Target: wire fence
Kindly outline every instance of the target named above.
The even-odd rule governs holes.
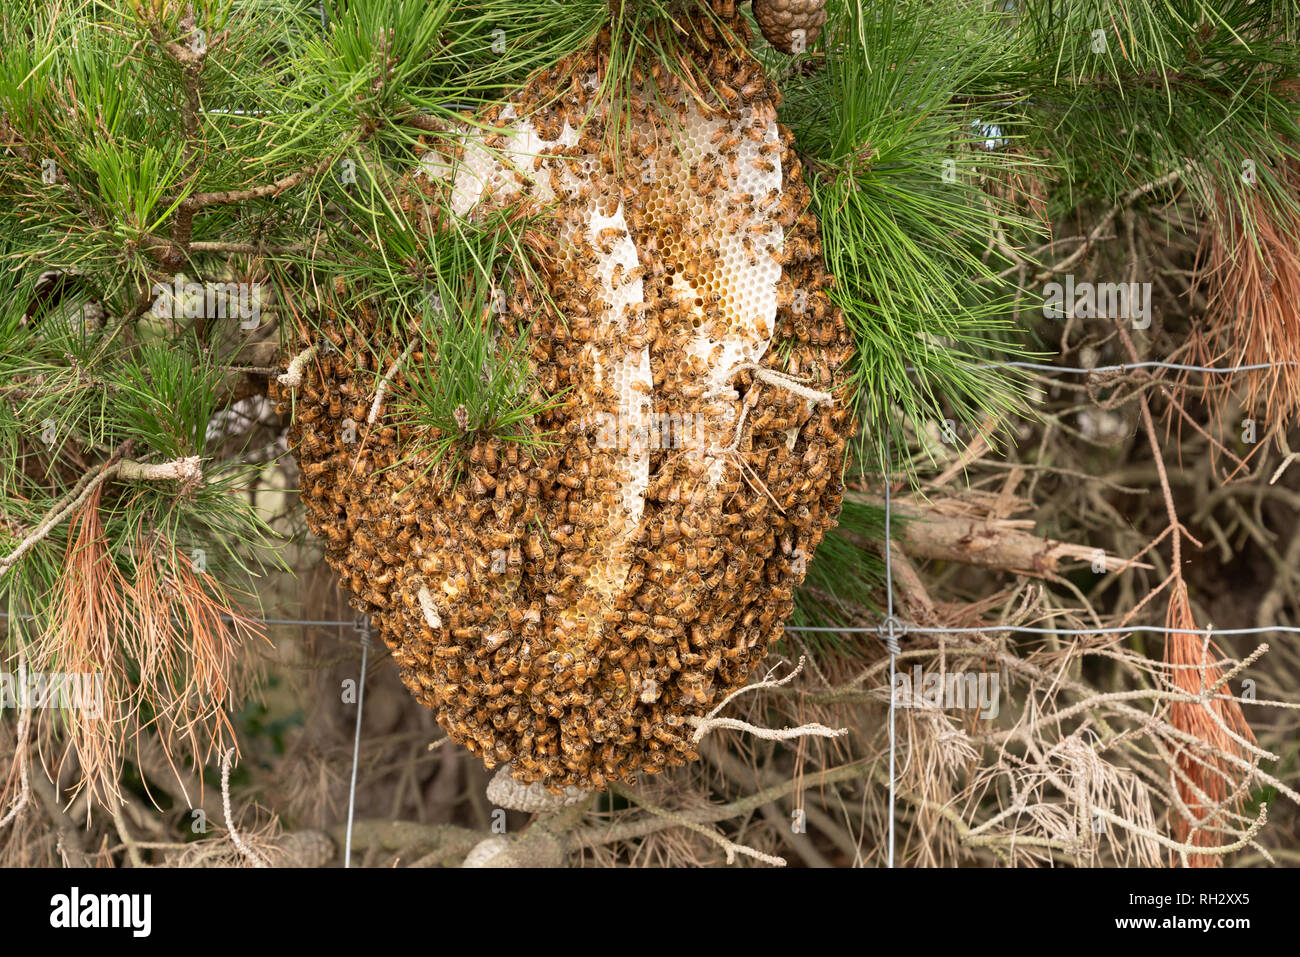
[[[1069,628],[1004,624],[952,627],[926,625],[900,620],[896,615],[890,546],[884,546],[886,615],[877,626],[785,626],[784,631],[795,633],[873,634],[881,639],[890,657],[890,688],[894,684],[901,639],[908,635],[972,635],[1013,633],[1067,636],[1125,635],[1134,633],[1242,636],[1268,634],[1300,634],[1300,626],[1279,625],[1235,628],[1182,629],[1150,625]],[[265,626],[340,628],[351,627],[357,632],[362,656],[357,692],[357,708],[345,838],[344,867],[350,866],[352,838],[361,747],[364,695],[372,633],[369,617],[361,616],[350,619],[272,617],[244,619]],[[1159,361],[1149,361],[1084,368],[1012,361],[979,364],[977,368],[1018,368],[1062,374],[1122,373],[1142,369],[1157,369],[1223,375],[1300,365],[1296,362],[1263,363],[1226,367],[1205,366]],[[895,695],[889,694],[889,785],[887,867],[895,867],[897,752]],[[891,542],[893,474],[887,471],[884,477],[884,542]],[[884,428],[885,462],[890,463],[891,428]],[[35,620],[34,614],[11,615],[0,611],[0,619]]]
[[[1235,366],[1206,366],[1176,363],[1159,360],[1148,360],[1132,363],[1085,367],[1062,366],[1024,361],[991,362],[971,364],[968,368],[987,370],[1003,368],[1017,368],[1062,374],[1122,373],[1146,369],[1157,369],[1223,375],[1277,368],[1283,368],[1300,365],[1300,361],[1290,361],[1248,364]],[[907,372],[917,372],[915,367],[909,366]]]

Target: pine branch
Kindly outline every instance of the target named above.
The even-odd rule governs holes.
[[[49,509],[42,521],[26,535],[16,548],[0,560],[0,579],[22,559],[25,554],[41,542],[62,522],[82,507],[94,492],[104,483],[114,479],[126,481],[169,481],[176,480],[192,485],[203,479],[198,456],[164,463],[145,464],[124,458],[130,447],[128,443],[120,447],[108,461],[82,476],[72,490]]]
[[[330,167],[337,159],[341,151],[337,151],[324,159],[309,165],[272,183],[250,188],[191,194],[180,201],[180,205],[193,211],[207,206],[238,203],[276,196],[319,174]]]

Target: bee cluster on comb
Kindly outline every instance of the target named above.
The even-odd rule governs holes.
[[[563,396],[532,423],[548,442],[529,449],[491,435],[466,437],[462,469],[454,476],[422,468],[387,414],[366,421],[377,378],[403,352],[404,342],[373,358],[376,312],[367,306],[327,324],[328,343],[305,369],[291,432],[308,518],[360,610],[372,616],[408,686],[453,739],[526,784],[588,788],[693,760],[693,725],[749,677],[780,635],[809,560],[839,512],[851,415],[839,397],[852,347],[842,316],[829,300],[818,231],[789,134],[776,121],[777,93],[758,63],[738,43],[718,43],[715,23],[689,42],[700,81],[694,90],[656,63],[633,75],[619,137],[610,136],[608,102],[599,97],[610,41],[541,73],[517,95],[425,154],[401,202],[469,219],[521,205],[538,214],[523,239],[533,266],[500,281],[507,306],[492,317],[504,342],[527,334],[526,354],[541,394]],[[408,367],[431,359],[418,348],[404,359]]]

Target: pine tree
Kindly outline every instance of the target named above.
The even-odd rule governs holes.
[[[73,745],[80,781],[110,807],[122,797],[124,769],[151,740],[177,761],[209,766],[237,742],[231,716],[249,688],[266,583],[285,570],[283,535],[251,496],[266,458],[231,441],[231,418],[274,395],[296,440],[305,496],[315,484],[314,416],[340,422],[360,448],[401,441],[400,467],[454,495],[473,483],[481,447],[537,461],[559,442],[545,425],[574,405],[577,382],[549,381],[535,355],[545,315],[562,313],[544,273],[555,257],[542,209],[502,203],[475,217],[456,211],[456,186],[440,190],[430,156],[467,164],[468,149],[499,150],[501,106],[525,88],[562,100],[586,78],[571,65],[598,62],[591,94],[611,172],[637,159],[635,99],[646,90],[683,90],[684,103],[729,103],[700,66],[711,48],[749,49],[780,96],[776,119],[789,130],[827,283],[827,305],[849,333],[844,367],[816,382],[789,344],[763,381],[831,392],[855,430],[829,481],[844,508],[804,570],[788,623],[826,631],[788,635],[776,650],[840,676],[881,661],[876,636],[836,629],[874,627],[899,593],[898,615],[920,624],[984,621],[979,595],[940,609],[907,581],[913,527],[937,521],[913,500],[891,513],[896,576],[886,589],[884,484],[901,496],[988,447],[1006,449],[1039,418],[1050,388],[1017,363],[1051,363],[1071,332],[1042,311],[1052,283],[1121,276],[1138,289],[1138,233],[1199,251],[1171,266],[1195,277],[1199,306],[1172,354],[1156,354],[1158,329],[1121,321],[1096,339],[1094,353],[1125,365],[1146,358],[1263,368],[1205,384],[1206,408],[1257,416],[1280,451],[1297,410],[1300,214],[1300,4],[1290,0],[896,0],[826,0],[824,25],[798,35],[765,4],[681,0],[74,0],[58,6],[0,2],[0,577],[10,671],[99,674],[108,708],[99,716],[75,707],[20,733],[22,752],[47,735]],[[1173,704],[1169,726],[1190,736],[1185,753],[1160,752],[1150,773],[1171,776],[1159,832],[1198,849],[1233,843],[1261,755],[1236,702]],[[1160,470],[1171,530],[1145,558],[1162,572],[1147,614],[1177,630],[1206,623],[1180,569],[1191,540]],[[1194,697],[1232,666],[1208,666],[1200,637],[1168,635],[1171,684]],[[1123,398],[1137,433],[1164,460],[1151,405],[1198,392],[1186,381],[1151,379]],[[1072,578],[1015,538],[1029,559],[991,567],[1045,578],[1082,595]],[[410,591],[409,616],[442,626],[434,595]],[[365,569],[344,572],[362,610],[375,611]],[[1044,647],[1036,636],[999,647],[1029,664]],[[962,561],[964,540],[912,556]],[[29,758],[18,755],[8,794],[25,793]],[[736,481],[784,509],[755,473]],[[1117,399],[1125,384],[1095,379],[1087,388]],[[1073,300],[1064,306],[1068,324],[1088,318]],[[357,534],[338,511],[339,539]],[[547,537],[538,554],[568,552]],[[1159,406],[1180,426],[1178,404]]]

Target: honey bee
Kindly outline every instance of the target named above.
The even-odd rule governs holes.
[[[762,172],[769,174],[774,173],[776,169],[774,164],[771,161],[760,158],[756,158],[750,161],[754,167]]]
[[[552,192],[556,197],[563,196],[571,190],[564,184],[560,169],[556,166],[552,166],[549,172],[548,181]]]
[[[676,88],[677,80],[671,71],[666,70],[660,62],[656,61],[651,68],[651,76],[657,88],[666,92],[670,92]]]
[[[612,250],[613,244],[623,235],[623,231],[617,228],[611,227],[607,227],[601,229],[597,235],[597,244],[605,254],[609,254]]]

